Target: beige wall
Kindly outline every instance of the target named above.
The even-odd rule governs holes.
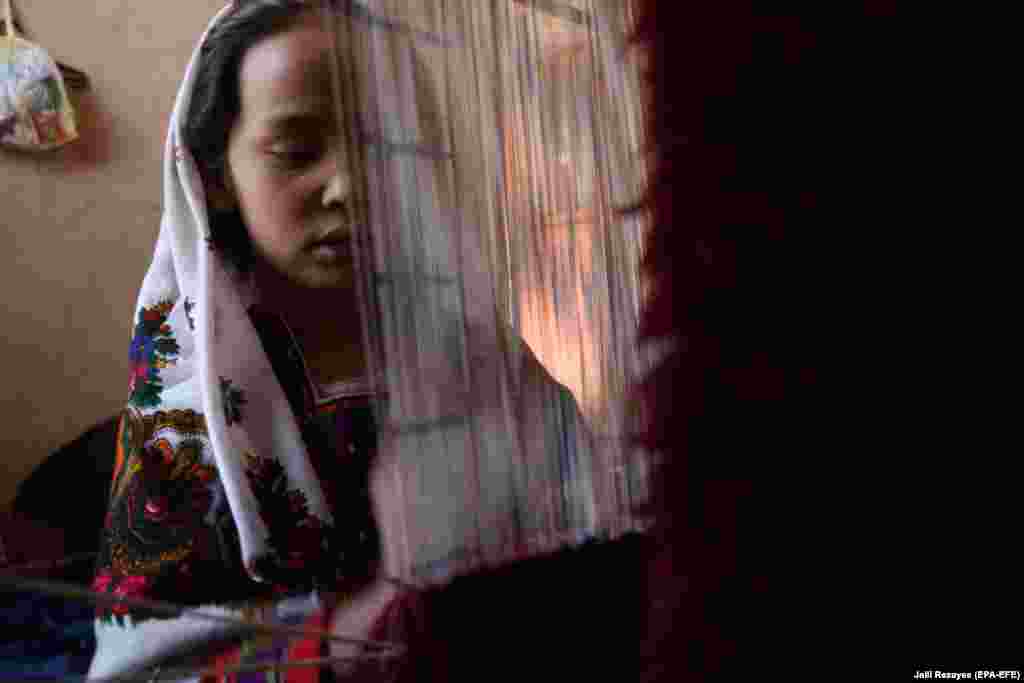
[[[150,259],[159,224],[161,159],[166,124],[177,86],[196,39],[214,12],[225,3],[220,0],[178,0],[174,2],[14,0],[26,32],[58,59],[85,71],[92,81],[92,91],[76,97],[82,139],[65,149],[42,156],[26,156],[0,150],[0,378],[0,507],[10,501],[20,480],[49,453],[101,419],[118,411],[127,397],[127,354],[134,297]]]

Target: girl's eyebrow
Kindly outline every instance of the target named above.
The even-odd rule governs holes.
[[[301,100],[285,104],[269,113],[264,120],[265,124],[276,129],[328,123],[334,119],[332,101],[327,97],[305,100]]]
[[[266,119],[266,124],[270,127],[276,129],[288,129],[300,127],[307,127],[311,125],[322,125],[328,122],[332,117],[328,114],[319,109],[292,109],[275,113]]]

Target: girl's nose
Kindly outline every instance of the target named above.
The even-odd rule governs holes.
[[[324,189],[323,196],[323,204],[324,208],[331,208],[346,207],[351,198],[352,192],[352,180],[351,173],[346,171],[336,170],[329,179]]]
[[[322,201],[323,207],[327,209],[336,208],[349,209],[353,199],[354,183],[354,178],[347,151],[344,147],[344,143],[336,143],[331,145],[331,157],[328,161],[328,167],[326,171],[330,174],[324,187]]]

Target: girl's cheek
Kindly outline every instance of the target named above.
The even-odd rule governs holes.
[[[281,188],[277,195],[274,208],[275,212],[283,218],[294,218],[301,214],[302,208],[307,201],[308,194],[299,187],[295,186]]]
[[[287,244],[300,237],[303,229],[302,215],[301,211],[302,205],[296,202],[294,197],[281,197],[278,201],[267,207],[267,215],[272,225],[275,235],[283,244]]]
[[[265,183],[264,193],[267,203],[272,204],[277,207],[292,206],[302,202],[309,195],[312,184],[307,177],[284,174],[280,174],[275,177],[268,177]]]
[[[293,201],[293,194],[286,183],[277,182],[272,178],[267,178],[257,189],[258,195],[255,199],[255,203],[264,217],[271,218],[269,222],[276,223],[280,221],[282,217],[288,214]]]

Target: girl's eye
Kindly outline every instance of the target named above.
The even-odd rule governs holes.
[[[323,145],[310,141],[292,141],[273,145],[268,152],[279,162],[290,167],[296,167],[319,160],[323,152]]]

